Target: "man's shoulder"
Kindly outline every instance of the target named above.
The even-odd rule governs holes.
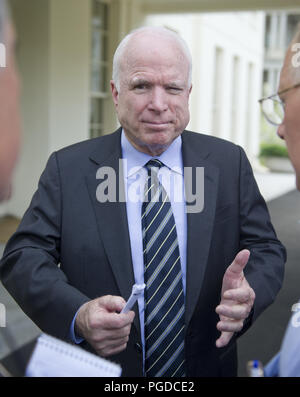
[[[106,156],[112,151],[117,149],[118,145],[120,145],[120,134],[119,130],[116,131],[109,134],[79,142],[65,147],[55,152],[60,161],[70,161],[70,160],[78,162],[94,155],[95,153],[100,158],[102,156]]]
[[[196,150],[201,148],[201,151],[206,150],[214,152],[216,155],[229,152],[236,153],[240,153],[241,147],[232,142],[225,139],[213,136],[212,135],[185,130],[182,135],[183,142]]]
[[[50,170],[57,167],[60,171],[61,175],[67,175],[67,177],[76,173],[77,175],[91,171],[90,168],[93,164],[100,164],[115,153],[116,156],[119,156],[121,152],[120,135],[120,129],[114,132],[100,137],[89,139],[67,146],[52,153],[47,163],[46,169]]]

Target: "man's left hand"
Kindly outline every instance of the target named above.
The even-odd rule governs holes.
[[[250,254],[248,250],[244,249],[238,253],[234,260],[225,272],[223,279],[221,295],[221,301],[216,310],[220,317],[220,320],[217,325],[217,328],[222,334],[216,342],[216,347],[223,347],[227,345],[235,332],[239,332],[243,327],[244,321],[248,316],[253,306],[255,298],[255,293],[248,283],[245,277],[243,271],[248,261]]]

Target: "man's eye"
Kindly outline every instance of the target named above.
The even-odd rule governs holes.
[[[138,84],[134,86],[134,89],[139,90],[143,90],[147,88],[147,85],[145,84]]]
[[[168,88],[167,86],[167,90],[171,92],[178,93],[182,91],[182,89],[178,87],[173,86],[169,86]]]

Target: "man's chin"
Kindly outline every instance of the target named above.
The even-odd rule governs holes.
[[[144,136],[144,142],[148,145],[154,148],[166,148],[175,140],[177,136],[174,131],[170,132],[169,130],[165,129],[160,129],[162,130],[150,131],[152,130],[147,131],[145,135]]]
[[[152,156],[158,156],[167,149],[176,137],[174,132],[167,129],[164,129],[160,131],[154,131],[147,128],[140,133],[138,138],[132,134],[128,134],[124,129],[126,135],[128,139],[136,149]]]
[[[153,156],[158,156],[168,148],[171,144],[175,138],[171,139],[167,139],[164,136],[159,139],[156,136],[155,139],[149,139],[145,142],[140,145],[146,147],[148,152]]]

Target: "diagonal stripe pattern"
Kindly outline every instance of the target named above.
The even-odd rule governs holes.
[[[142,223],[144,258],[145,301],[145,372],[148,377],[180,377],[185,376],[184,343],[185,328],[184,323],[184,299],[180,258],[175,221],[170,202],[165,190],[159,181],[157,175],[158,169],[164,165],[157,159],[152,159],[146,165],[148,172],[148,177],[145,187],[145,194],[142,206]]]

